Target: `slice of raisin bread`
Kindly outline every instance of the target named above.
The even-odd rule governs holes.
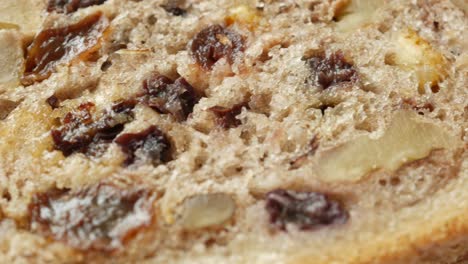
[[[288,263],[292,264],[437,263],[468,263],[468,31],[468,2],[451,0],[185,0],[1,0],[0,5],[0,150],[0,263]]]

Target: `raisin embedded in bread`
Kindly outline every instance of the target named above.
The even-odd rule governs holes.
[[[393,1],[384,0],[276,1],[272,0],[220,1],[170,0],[2,0],[0,4],[0,169],[0,263],[338,263],[416,263],[451,264],[468,262],[468,161],[468,97],[467,10],[464,1],[441,0]]]

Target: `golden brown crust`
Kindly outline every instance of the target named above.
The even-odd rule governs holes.
[[[208,1],[116,0],[98,1],[69,12],[46,8],[47,1],[26,0],[8,1],[0,5],[0,38],[9,49],[0,49],[7,71],[0,71],[0,259],[10,263],[316,263],[396,263],[463,263],[468,253],[468,143],[468,106],[467,15],[459,1],[442,0],[394,1],[346,0],[256,1]],[[59,29],[100,13],[110,21],[104,37],[92,50],[92,55],[69,60],[56,57],[49,77],[21,86],[24,49],[41,30]],[[12,14],[16,12],[32,18],[26,22]],[[136,197],[132,190],[144,190],[145,195]],[[38,9],[21,12],[29,5]],[[75,42],[90,40],[75,36]]]

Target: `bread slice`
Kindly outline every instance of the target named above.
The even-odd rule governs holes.
[[[0,79],[0,263],[288,263],[292,264],[437,263],[467,263],[468,249],[468,88],[468,22],[465,2],[444,0],[393,1],[335,0],[235,0],[204,1],[188,0],[92,0],[82,1],[6,0],[0,12],[0,32],[0,61],[4,64]]]

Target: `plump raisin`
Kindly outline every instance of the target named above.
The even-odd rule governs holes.
[[[94,156],[98,156],[106,150],[108,145],[124,128],[125,124],[133,120],[134,116],[132,110],[135,105],[135,101],[125,101],[113,105],[111,109],[107,111],[98,119],[94,121],[93,114],[94,104],[90,103],[86,103],[79,106],[77,110],[71,112],[66,115],[63,121],[63,125],[59,128],[51,131],[55,149],[60,150],[66,157],[77,152]]]
[[[308,63],[311,68],[313,72],[312,78],[313,84],[322,88],[322,89],[326,89],[337,84],[353,82],[357,79],[357,73],[353,65],[345,59],[344,54],[340,51],[338,51],[328,55],[322,53],[312,57],[308,59]]]
[[[55,69],[57,65],[69,63],[74,59],[78,57],[82,60],[91,60],[93,55],[100,46],[100,42],[105,30],[108,26],[108,20],[99,12],[86,17],[75,24],[60,28],[47,29],[39,33],[29,47],[27,52],[24,75],[21,80],[23,85],[30,85],[34,83],[48,78]]]
[[[154,73],[142,83],[145,94],[142,98],[146,104],[158,112],[166,114],[170,114],[180,121],[186,120],[188,116],[193,110],[195,104],[199,101],[199,97],[196,93],[193,88],[184,78],[180,77],[174,81],[165,76]]]
[[[29,207],[30,213],[30,227],[32,231],[65,243],[72,247],[83,250],[92,250],[113,251],[119,249],[138,232],[152,223],[153,215],[152,203],[154,198],[148,190],[135,188],[129,189],[122,189],[109,184],[102,183],[76,190],[60,190],[56,189],[35,195]]]
[[[147,129],[139,133],[129,133],[120,135],[115,141],[121,148],[127,157],[123,164],[128,166],[138,160],[156,165],[170,161],[172,159],[170,151],[171,146],[170,142],[164,133],[154,126],[152,126]]]
[[[244,41],[243,37],[234,31],[226,28],[220,25],[213,25],[204,29],[197,34],[192,41],[191,48],[192,54],[198,64],[206,70],[210,70],[216,62],[222,58],[226,58],[228,62],[232,64],[235,59],[240,53],[244,51]]]
[[[244,102],[235,105],[230,108],[219,106],[215,106],[210,108],[209,110],[215,114],[217,118],[216,117],[216,122],[218,126],[225,129],[232,128],[239,126],[242,122],[240,120],[236,118],[241,112],[244,107],[248,109],[248,103]]]
[[[76,11],[81,8],[90,7],[88,6],[98,5],[102,4],[108,0],[49,0],[47,10],[48,12],[52,12],[55,11],[61,13],[72,13]]]
[[[266,209],[270,216],[271,223],[278,228],[284,230],[286,229],[286,224],[293,224],[301,230],[309,230],[317,227],[335,224],[342,224],[348,221],[349,215],[341,206],[337,201],[333,201],[328,197],[322,194],[314,192],[300,192],[289,190],[278,189],[268,193],[266,197]]]

